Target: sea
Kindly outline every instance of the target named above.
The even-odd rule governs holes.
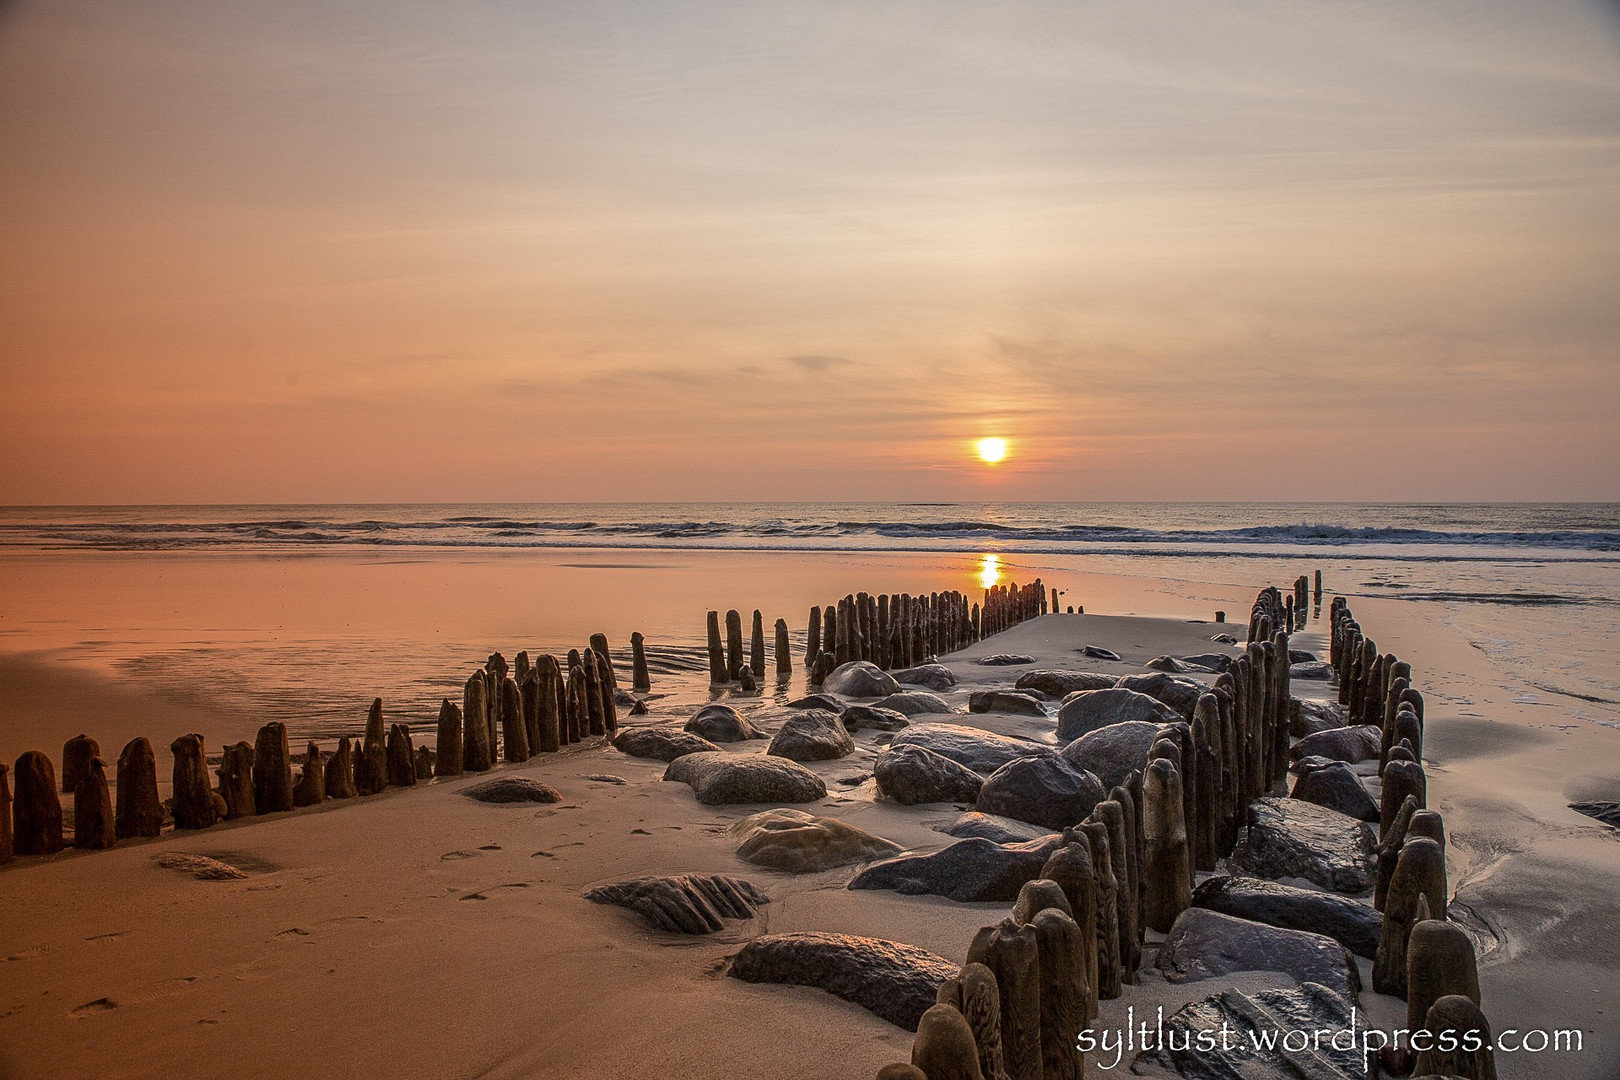
[[[1212,619],[1220,609],[1242,624],[1257,588],[1321,572],[1327,595],[1400,601],[1462,634],[1530,694],[1557,704],[1575,721],[1620,727],[1620,504],[1084,503],[515,503],[468,504],[0,507],[0,652],[90,666],[178,701],[206,705],[238,718],[247,736],[268,719],[287,722],[294,741],[356,733],[373,696],[382,696],[392,714],[431,729],[441,696],[456,696],[467,672],[495,651],[565,651],[604,631],[625,663],[630,632],[646,635],[658,690],[699,695],[706,611],[761,609],[767,630],[782,617],[800,649],[810,607],[855,592],[922,592],[1041,580],[1086,612]]]

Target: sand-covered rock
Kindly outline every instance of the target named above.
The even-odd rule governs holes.
[[[738,841],[737,856],[752,864],[790,873],[811,873],[892,855],[904,849],[900,845],[850,825],[840,819],[816,816],[790,808],[778,808],[749,816],[729,826],[728,833]]]
[[[748,919],[753,917],[757,908],[769,902],[769,898],[748,880],[722,875],[691,874],[659,877],[641,877],[596,887],[584,892],[584,898],[595,903],[622,906],[634,911],[653,929],[693,935],[711,934],[723,928],[725,919]]]
[[[1059,755],[1045,755],[1014,760],[996,770],[984,783],[975,806],[978,812],[1008,817],[1057,830],[1077,824],[1085,818],[1098,803],[1107,797],[1107,790],[1097,777]]]
[[[1075,692],[1065,698],[1057,713],[1057,738],[1066,743],[1099,729],[1117,724],[1136,721],[1158,724],[1180,720],[1180,715],[1172,708],[1155,698],[1129,689],[1112,688],[1099,690]]]
[[[867,661],[855,661],[835,668],[822,682],[822,691],[826,693],[856,698],[876,698],[895,693],[899,690],[899,685],[895,678]]]
[[[1202,882],[1193,893],[1193,906],[1273,926],[1325,935],[1334,939],[1357,955],[1372,959],[1376,954],[1382,918],[1379,912],[1370,906],[1333,893],[1301,888],[1259,878],[1218,876]]]
[[[840,718],[846,729],[852,733],[864,729],[887,731],[897,731],[908,726],[910,722],[906,715],[895,710],[867,705],[851,705],[842,711]]]
[[[1308,983],[1296,989],[1269,989],[1250,995],[1231,988],[1188,1004],[1164,1019],[1164,1040],[1155,1039],[1155,1048],[1136,1055],[1132,1072],[1154,1066],[1189,1080],[1353,1080],[1367,1080],[1360,1041],[1354,1041],[1352,1049],[1336,1049],[1327,1038],[1300,1051],[1286,1048],[1279,1033],[1293,1031],[1350,1030],[1352,1001],[1321,984]],[[1200,1032],[1213,1032],[1212,1046],[1199,1045]],[[1231,1038],[1221,1039],[1221,1031],[1230,1032]],[[1339,1045],[1353,1042],[1345,1037]]]
[[[1210,690],[1209,685],[1193,679],[1156,671],[1152,674],[1128,675],[1120,678],[1116,685],[1120,688],[1137,692],[1160,701],[1178,713],[1180,718],[1190,720],[1199,697]]]
[[[1195,906],[1180,913],[1161,947],[1156,964],[1170,982],[1198,981],[1240,971],[1273,971],[1285,973],[1301,983],[1312,982],[1323,984],[1353,1001],[1359,991],[1359,976],[1353,957],[1339,941],[1323,935],[1264,924]]]
[[[1145,767],[1148,755],[1157,735],[1159,723],[1143,721],[1128,721],[1093,731],[1067,744],[1061,751],[1061,756],[1093,774],[1108,788],[1123,784],[1131,772]]]
[[[909,717],[930,714],[948,714],[956,711],[948,702],[934,694],[924,691],[907,690],[889,694],[874,703],[877,707],[899,712]]]
[[[798,761],[817,761],[832,760],[846,756],[854,751],[854,742],[837,714],[822,710],[805,710],[797,712],[787,720],[771,740],[766,754]]]
[[[1053,754],[1049,747],[961,725],[942,723],[923,723],[912,725],[895,735],[889,746],[913,745],[921,746],[981,773],[988,773],[1017,758]]]
[[[976,659],[974,663],[983,666],[1015,666],[1035,663],[1036,659],[1033,655],[1010,653],[995,653]]]
[[[935,1004],[940,985],[958,974],[957,965],[913,945],[841,934],[808,931],[759,937],[748,943],[733,961],[727,975],[747,982],[815,986],[859,1005],[901,1028],[914,1031],[924,1013]]]
[[[955,675],[945,666],[938,664],[925,664],[920,666],[894,671],[890,673],[897,682],[904,685],[920,686],[932,691],[941,692],[948,690],[958,684]]]
[[[1382,732],[1378,725],[1359,725],[1320,731],[1302,738],[1289,748],[1290,757],[1295,760],[1315,756],[1351,763],[1380,759]]]
[[[979,774],[959,763],[922,747],[909,745],[891,746],[878,755],[873,771],[879,791],[885,796],[905,805],[939,802],[974,802],[985,780]]]
[[[1040,699],[1034,697],[1032,692],[996,690],[971,692],[968,707],[970,713],[988,713],[993,712],[1040,717],[1045,717],[1046,713]]]
[[[820,777],[796,762],[784,758],[757,754],[735,754],[719,751],[685,755],[672,761],[663,776],[664,780],[686,783],[692,787],[698,801],[706,805],[813,802],[825,797],[826,789]]]
[[[876,863],[862,870],[848,885],[850,890],[887,889],[907,895],[937,894],[959,902],[1014,902],[1023,884],[1040,876],[1040,871],[1057,840],[1005,845],[975,837],[958,841],[930,855],[905,856]]]
[[[715,703],[702,707],[684,726],[684,730],[714,743],[740,742],[755,739],[763,739],[768,737],[732,707],[723,703]]]
[[[669,762],[687,754],[703,752],[718,752],[722,747],[702,737],[685,730],[677,731],[666,728],[636,727],[621,729],[612,740],[612,745],[621,752],[634,757]]]
[[[1117,680],[1117,676],[1103,673],[1048,669],[1037,669],[1021,674],[1014,684],[1016,688],[1037,690],[1051,697],[1060,698],[1073,692],[1105,689],[1113,687]]]
[[[1251,802],[1248,813],[1249,829],[1247,846],[1237,855],[1237,862],[1250,872],[1267,880],[1288,877],[1304,878],[1324,888],[1349,895],[1362,895],[1372,887],[1371,866],[1373,839],[1370,827],[1356,819],[1303,800],[1266,797]]]
[[[1322,766],[1305,770],[1296,780],[1290,792],[1290,798],[1304,800],[1326,807],[1362,821],[1377,822],[1380,816],[1380,809],[1351,767],[1343,761],[1331,761]]]
[[[460,792],[467,797],[482,802],[498,804],[525,803],[554,803],[562,801],[560,793],[545,783],[528,777],[500,777],[473,786]]]
[[[1020,843],[1043,838],[1052,835],[1051,831],[1037,825],[1011,818],[970,811],[960,815],[950,824],[940,831],[957,838],[980,837],[999,844]]]

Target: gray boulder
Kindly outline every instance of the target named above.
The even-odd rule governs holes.
[[[1313,889],[1305,889],[1256,878],[1219,876],[1203,881],[1193,892],[1193,906],[1273,926],[1325,935],[1334,939],[1355,954],[1371,960],[1375,957],[1381,930],[1381,913],[1371,906],[1342,896]]]
[[[793,709],[821,709],[839,714],[845,707],[841,701],[830,695],[822,693],[813,693],[786,703],[786,708]]]
[[[1137,1054],[1132,1065],[1132,1073],[1164,1072],[1192,1080],[1366,1080],[1368,1073],[1359,1039],[1340,1038],[1340,1045],[1351,1042],[1353,1049],[1336,1049],[1328,1037],[1302,1050],[1288,1050],[1279,1032],[1327,1030],[1335,1032],[1350,1031],[1352,1002],[1324,985],[1308,982],[1297,989],[1271,989],[1248,995],[1232,988],[1186,1005],[1164,1020],[1164,1039],[1155,1038],[1154,1049]],[[1201,1045],[1198,1037],[1205,1032],[1214,1033],[1211,1046]]]
[[[1264,797],[1251,802],[1248,813],[1249,831],[1246,845],[1234,856],[1236,864],[1267,880],[1289,877],[1304,878],[1330,891],[1359,896],[1373,887],[1370,866],[1374,846],[1371,827],[1347,815],[1302,800]]]
[[[1101,673],[1046,669],[1039,669],[1022,673],[1015,683],[1016,688],[1038,690],[1052,697],[1060,698],[1075,691],[1107,689],[1114,686],[1118,676]]]
[[[821,710],[804,710],[797,713],[787,720],[771,740],[766,754],[798,761],[817,761],[832,760],[846,756],[854,750],[853,740],[837,714]]]
[[[951,836],[961,838],[980,837],[998,844],[1015,844],[1044,838],[1051,835],[1051,831],[1039,826],[1010,818],[970,811],[962,814],[942,831]]]
[[[1012,902],[1025,882],[1040,877],[1040,871],[1058,839],[1004,845],[976,837],[960,840],[930,855],[903,856],[872,864],[857,874],[847,887],[852,890],[892,890],[905,895],[939,894],[959,902]]]
[[[894,678],[871,663],[864,661],[856,661],[836,667],[822,682],[822,692],[857,698],[874,698],[898,692],[899,686]]]
[[[873,704],[877,707],[899,712],[909,717],[927,714],[947,714],[955,711],[948,702],[934,694],[923,691],[902,691],[885,696]]]
[[[1291,697],[1289,704],[1289,733],[1295,738],[1303,738],[1316,732],[1346,727],[1346,720],[1342,706],[1332,703],[1326,703]]]
[[[1341,761],[1332,761],[1325,765],[1304,771],[1295,781],[1289,797],[1312,802],[1365,822],[1377,822],[1380,818],[1380,809],[1349,765]]]
[[[630,756],[668,762],[686,754],[710,751],[720,751],[721,747],[699,736],[686,731],[675,731],[664,728],[637,727],[622,729],[612,740],[613,747]]]
[[[1124,722],[1139,721],[1157,724],[1176,721],[1182,718],[1174,709],[1155,698],[1129,689],[1108,689],[1073,693],[1065,699],[1057,713],[1057,736],[1060,742],[1066,743],[1099,729]]]
[[[1127,721],[1093,731],[1067,744],[1061,751],[1061,756],[1093,774],[1109,789],[1124,783],[1132,771],[1145,768],[1147,757],[1159,730],[1159,723],[1142,721]]]
[[[728,834],[738,841],[737,856],[747,862],[787,873],[811,873],[893,855],[903,850],[900,845],[850,825],[839,819],[812,815],[799,810],[784,807],[761,812],[742,819],[728,828]]]
[[[1176,658],[1185,669],[1194,671],[1214,673],[1218,674],[1226,671],[1232,666],[1234,659],[1233,655],[1221,653],[1204,653]]]
[[[723,703],[714,703],[701,708],[684,726],[684,730],[714,743],[736,742],[768,737],[732,707]]]
[[[964,765],[922,747],[907,745],[891,746],[878,755],[873,770],[879,792],[891,799],[905,805],[939,802],[975,802],[984,782],[982,777]]]
[[[1152,674],[1123,676],[1116,685],[1121,688],[1135,691],[1161,701],[1179,714],[1179,719],[1191,719],[1198,697],[1210,690],[1210,686],[1193,679],[1157,672]]]
[[[897,731],[908,726],[909,721],[905,714],[889,709],[866,705],[851,705],[843,710],[840,718],[847,731],[853,732],[864,729],[870,729],[884,731]]]
[[[917,947],[897,942],[824,932],[807,931],[754,938],[738,953],[726,974],[746,982],[814,986],[859,1005],[903,1029],[915,1031],[923,1013],[935,1004],[940,985],[959,974],[957,965]]]
[[[826,789],[821,778],[800,764],[783,758],[757,754],[735,754],[719,751],[684,755],[671,762],[662,778],[667,781],[683,782],[691,786],[698,801],[706,805],[765,803],[800,803],[817,801],[825,797]]]
[[[561,801],[561,794],[542,782],[526,777],[501,777],[475,785],[460,792],[467,797],[482,802],[498,804],[525,803],[555,803]]]
[[[1175,921],[1160,950],[1156,964],[1170,983],[1194,981],[1245,971],[1283,972],[1299,983],[1317,982],[1354,1001],[1360,989],[1358,970],[1353,957],[1338,940],[1319,934],[1273,926],[1198,907],[1186,908]]]
[[[1380,726],[1371,724],[1325,730],[1307,736],[1294,743],[1288,751],[1293,760],[1314,756],[1350,763],[1379,759],[1381,755],[1382,732]]]
[[[584,892],[584,899],[595,903],[619,905],[634,911],[653,929],[695,935],[714,933],[724,927],[724,919],[749,919],[769,898],[751,883],[743,879],[721,875],[694,875],[642,877],[597,887]]]
[[[1034,657],[1026,654],[996,653],[976,659],[974,663],[984,666],[1014,666],[1026,664],[1031,664],[1036,662]]]
[[[892,676],[898,683],[919,686],[935,691],[945,691],[955,686],[957,681],[954,675],[948,668],[938,664],[926,664],[919,666],[891,672]]]
[[[916,745],[932,751],[978,772],[988,773],[1017,758],[1053,754],[1051,748],[961,725],[942,723],[913,724],[896,735],[889,746]]]
[[[1030,694],[1016,691],[987,690],[970,693],[968,709],[970,713],[986,713],[993,712],[1040,717],[1044,718],[1046,714],[1040,700]]]
[[[1329,681],[1335,676],[1335,670],[1331,664],[1319,661],[1308,661],[1290,665],[1290,678],[1296,680],[1319,681]]]
[[[1079,823],[1107,796],[1107,790],[1095,776],[1058,754],[1016,759],[997,769],[984,783],[975,806],[977,812],[1014,818],[1054,830],[1060,830]]]

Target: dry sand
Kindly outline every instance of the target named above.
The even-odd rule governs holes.
[[[1003,917],[1008,907],[844,889],[856,867],[792,877],[741,863],[724,826],[763,807],[702,807],[685,785],[659,782],[665,765],[589,746],[499,770],[546,780],[565,796],[558,806],[489,806],[460,796],[473,777],[88,852],[20,860],[0,872],[0,1075],[14,1077],[326,1076],[472,1078],[762,1075],[779,1078],[870,1077],[885,1062],[909,1059],[910,1034],[818,989],[743,984],[721,975],[726,958],[756,933],[824,929],[911,942],[959,962],[975,929]],[[1429,703],[1430,804],[1443,810],[1452,839],[1452,887],[1500,941],[1481,963],[1485,1011],[1497,1027],[1582,1027],[1584,1054],[1497,1056],[1502,1078],[1620,1076],[1610,996],[1619,957],[1620,858],[1613,832],[1564,809],[1566,784],[1597,790],[1620,774],[1620,733],[1593,725],[1548,731],[1530,708],[1489,696],[1497,681],[1484,657],[1441,627],[1403,624],[1401,606],[1358,600],[1355,613],[1385,648],[1412,662]],[[1212,651],[1213,623],[1087,615],[1036,619],[946,660],[962,684],[946,696],[961,708],[975,686],[1010,685],[1018,670],[971,663],[986,652],[1029,652],[1045,666],[1129,673],[1153,655]],[[757,918],[705,939],[650,932],[626,911],[583,901],[588,886],[641,873],[733,873],[758,883],[773,899]],[[48,709],[85,709],[87,729],[113,757],[127,735],[207,730],[208,719],[118,684],[8,661],[5,697],[20,695],[43,725]],[[811,766],[827,780],[829,798],[801,808],[839,818],[920,851],[943,847],[956,806],[904,807],[874,800],[872,732],[859,732],[854,756]],[[1174,1005],[1213,991],[1213,982],[1174,987],[1148,975],[1104,1010],[1103,1025],[1162,1002]],[[244,880],[202,881],[156,864],[168,851],[216,855],[250,872]],[[1050,719],[960,715],[953,720],[1053,744]],[[692,708],[654,702],[652,715],[633,722],[682,724]],[[1362,1005],[1378,1021],[1401,1015],[1402,1003],[1365,992]],[[1083,659],[1074,650],[1089,642],[1121,653],[1120,664]],[[1294,644],[1326,653],[1317,623]],[[594,773],[622,776],[624,785],[588,779]]]

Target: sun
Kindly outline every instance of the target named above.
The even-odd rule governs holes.
[[[975,444],[978,455],[982,461],[988,464],[995,464],[1004,460],[1008,451],[1008,444],[1006,439],[995,437],[981,438]]]

